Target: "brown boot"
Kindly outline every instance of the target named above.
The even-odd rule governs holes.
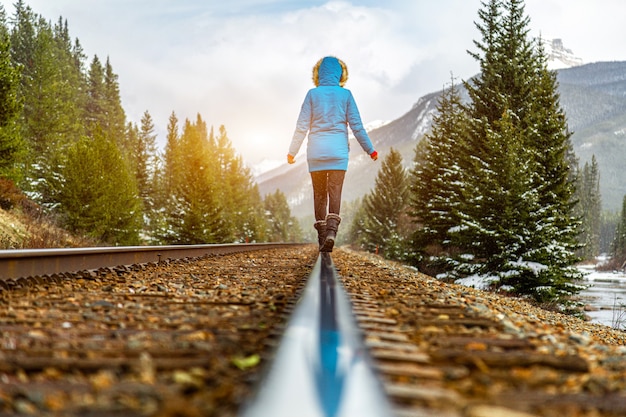
[[[326,236],[323,245],[320,249],[321,252],[332,252],[334,245],[339,224],[340,224],[341,220],[340,216],[333,213],[329,213],[326,218]]]
[[[323,246],[325,241],[327,232],[327,228],[326,221],[324,220],[319,220],[314,223],[314,228],[317,230],[318,234],[318,242],[320,250]]]

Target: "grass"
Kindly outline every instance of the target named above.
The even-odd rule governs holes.
[[[70,232],[62,228],[54,218],[48,215],[35,203],[27,198],[10,180],[0,179],[0,249],[33,249],[79,247],[97,246],[99,242]]]
[[[95,246],[99,244],[91,239],[76,235],[60,227],[53,218],[43,215],[34,216],[24,213],[19,210],[13,210],[7,211],[0,208],[0,249],[32,249],[55,248],[82,247]]]

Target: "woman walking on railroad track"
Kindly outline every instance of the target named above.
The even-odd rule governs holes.
[[[313,68],[313,81],[316,87],[308,91],[302,105],[287,157],[288,164],[292,164],[308,132],[307,155],[307,162],[312,181],[314,200],[315,230],[316,228],[321,252],[332,251],[341,219],[340,212],[341,194],[349,157],[348,124],[362,149],[375,161],[378,155],[362,123],[356,103],[350,90],[343,88],[348,76],[348,71],[344,62],[331,55],[319,60]]]

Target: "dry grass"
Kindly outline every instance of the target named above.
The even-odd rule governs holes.
[[[25,196],[10,180],[0,179],[0,249],[27,249],[60,248],[97,246],[98,242],[91,239],[75,235],[60,227],[55,219],[43,213],[40,207]]]
[[[0,209],[0,249],[30,249],[80,247],[97,246],[98,243],[90,239],[84,237],[76,236],[56,225],[54,220],[43,215],[34,217],[16,210],[7,211]]]

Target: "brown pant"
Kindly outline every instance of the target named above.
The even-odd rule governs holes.
[[[346,171],[340,170],[330,170],[326,171],[322,171],[310,172],[311,176],[313,188],[314,208],[315,220],[325,220],[328,213],[340,214],[341,197],[343,184]]]

